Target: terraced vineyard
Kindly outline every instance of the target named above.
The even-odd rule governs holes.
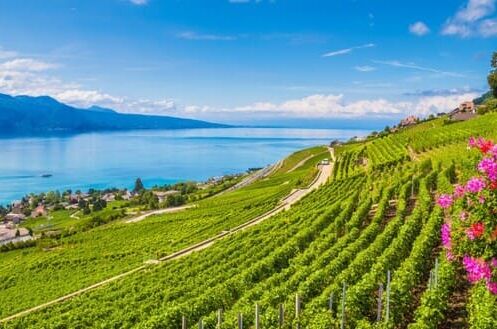
[[[497,137],[497,115],[489,114],[467,122],[445,125],[442,119],[433,120],[385,137],[338,147],[335,151],[337,158],[331,180],[290,208],[252,227],[215,242],[210,247],[176,260],[149,265],[143,270],[55,305],[3,322],[4,328],[195,328],[197,323],[206,328],[264,328],[497,328],[497,299],[481,284],[469,285],[460,266],[447,260],[446,253],[441,246],[441,228],[447,214],[434,200],[442,193],[451,192],[455,183],[468,177],[476,169],[468,162],[476,155],[466,149],[466,140],[471,136]],[[298,153],[270,177],[243,189],[204,201],[196,208],[183,213],[162,215],[133,225],[114,223],[67,238],[49,251],[26,249],[1,254],[0,307],[3,317],[42,303],[115,274],[121,273],[146,260],[159,257],[238,225],[274,207],[282,197],[311,177],[316,163],[328,155],[323,148]]]

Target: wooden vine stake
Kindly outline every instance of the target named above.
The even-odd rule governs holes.
[[[343,285],[342,294],[341,313],[341,319],[340,328],[343,329],[345,328],[345,309],[346,305],[345,301],[346,297],[346,284],[344,281]]]
[[[284,323],[284,308],[283,304],[279,304],[279,328],[282,328]]]
[[[242,313],[238,313],[238,329],[243,329],[243,315]]]
[[[332,315],[333,313],[333,304],[334,294],[335,293],[331,292],[329,300],[329,310]]]
[[[182,329],[187,329],[187,321],[185,316],[182,316]]]
[[[219,309],[217,313],[217,328],[220,329],[221,329],[222,321],[222,309]]]
[[[299,329],[300,329],[300,323],[299,318],[301,309],[299,308],[301,307],[300,298],[298,294],[296,294],[295,301],[295,317],[297,321],[296,328]]]
[[[260,304],[256,303],[255,308],[255,329],[260,329],[260,325],[259,310],[259,305]]]
[[[378,299],[377,316],[377,322],[381,322],[382,308],[383,288],[383,284],[381,282],[379,285],[378,295]]]
[[[435,289],[438,285],[438,279],[439,265],[439,261],[437,257],[435,260],[434,278],[434,281]]]
[[[388,270],[387,275],[387,282],[386,295],[387,293],[386,300],[386,315],[385,319],[387,323],[389,322],[390,312],[390,288],[391,274],[390,270]]]
[[[198,328],[200,329],[204,329],[204,326],[203,319],[200,319],[198,323]]]

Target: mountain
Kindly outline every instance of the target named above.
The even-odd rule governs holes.
[[[34,134],[55,132],[64,133],[74,133],[94,131],[146,129],[182,129],[205,128],[216,128],[231,127],[226,125],[190,119],[186,119],[167,116],[157,116],[119,113],[111,109],[95,106],[85,109],[76,108],[60,102],[48,96],[33,97],[29,96],[12,96],[0,93],[0,133],[5,134]]]

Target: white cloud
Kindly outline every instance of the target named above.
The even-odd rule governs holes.
[[[442,35],[451,35],[463,37],[478,36],[487,37],[497,36],[497,30],[496,26],[497,22],[496,18],[483,19],[492,15],[495,11],[497,0],[469,0],[466,5],[460,8],[458,12],[447,20],[441,31]]]
[[[129,0],[132,4],[137,5],[144,5],[148,4],[148,0]]]
[[[390,60],[386,61],[380,60],[373,60],[374,63],[386,65],[399,68],[406,68],[421,71],[429,72],[438,74],[446,76],[457,77],[464,77],[464,75],[459,73],[447,71],[444,71],[439,69],[421,66],[411,62],[406,63],[396,60]]]
[[[371,66],[366,65],[364,66],[355,66],[354,69],[360,72],[371,72],[376,70],[376,68]]]
[[[25,71],[30,71],[37,72],[49,70],[57,67],[57,65],[29,58],[17,58],[0,64],[0,70]]]
[[[13,51],[11,51],[3,50],[0,46],[0,59],[6,59],[11,58],[17,56],[17,53]]]
[[[237,39],[237,37],[235,36],[228,35],[206,34],[202,34],[191,31],[186,31],[177,34],[176,37],[181,39],[188,40],[212,41],[233,41]]]
[[[324,57],[332,57],[336,56],[343,55],[350,53],[355,50],[367,48],[375,47],[375,44],[371,43],[370,43],[359,46],[353,47],[337,50],[326,53],[321,56]]]
[[[418,36],[423,36],[429,33],[430,31],[430,30],[426,24],[423,22],[419,21],[409,25],[409,29],[410,33],[411,33]]]

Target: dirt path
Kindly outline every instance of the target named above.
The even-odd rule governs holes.
[[[0,320],[0,324],[11,320],[25,316],[29,314],[54,305],[61,302],[66,301],[82,294],[100,287],[145,269],[149,266],[163,262],[174,260],[205,249],[209,247],[219,240],[248,228],[256,225],[282,211],[287,210],[306,195],[315,190],[328,181],[333,171],[334,161],[331,164],[318,166],[319,172],[314,181],[310,184],[308,188],[295,190],[293,191],[275,208],[238,226],[226,231],[221,232],[220,234],[169,255],[156,260],[150,260],[146,262],[146,265],[142,265],[134,269],[112,277],[92,285],[69,294],[31,308],[12,315]],[[333,149],[329,148],[332,155],[332,159],[334,159]],[[153,214],[147,213],[148,217]],[[144,215],[136,217],[138,218]]]
[[[129,219],[124,222],[126,223],[135,223],[143,220],[150,216],[168,213],[173,213],[196,207],[196,205],[184,205],[186,206],[174,207],[168,208],[150,211],[146,213],[140,215]]]

